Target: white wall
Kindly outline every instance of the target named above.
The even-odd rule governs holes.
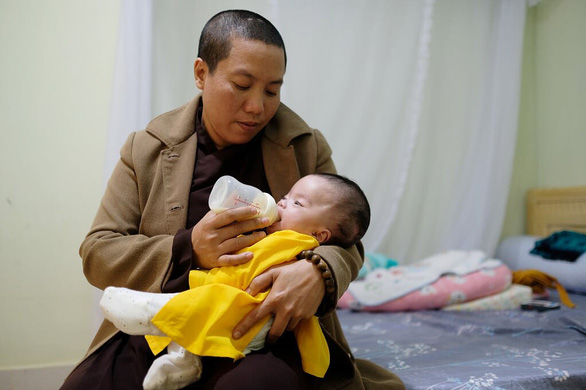
[[[0,311],[2,318],[0,329],[0,370],[75,363],[83,356],[93,335],[92,289],[83,276],[78,248],[89,228],[103,191],[103,168],[120,1],[77,0],[2,0],[0,4],[0,129],[1,133],[0,174]]]

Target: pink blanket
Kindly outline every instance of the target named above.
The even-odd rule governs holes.
[[[443,275],[433,282],[399,297],[374,305],[366,305],[358,301],[353,295],[350,289],[341,297],[337,307],[363,311],[405,311],[414,310],[437,309],[453,304],[466,302],[502,292],[510,286],[512,277],[511,272],[507,266],[502,264],[493,268],[484,268],[464,275],[450,274]],[[386,270],[380,270],[377,272],[398,272],[397,266]],[[394,288],[390,284],[387,288]]]

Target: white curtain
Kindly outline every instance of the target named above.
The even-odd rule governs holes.
[[[503,221],[515,147],[523,33],[527,6],[525,0],[470,1],[466,0],[372,0],[364,3],[348,0],[248,1],[208,0],[202,1],[178,0],[171,2],[156,2],[143,7],[153,7],[152,64],[152,91],[149,95],[151,117],[189,101],[197,92],[192,73],[199,34],[205,22],[218,11],[231,8],[246,8],[260,13],[272,21],[283,34],[289,61],[281,99],[313,126],[323,131],[332,147],[339,172],[356,180],[370,198],[373,214],[372,223],[365,239],[367,250],[381,252],[406,264],[436,252],[454,248],[481,249],[493,254]],[[144,98],[145,85],[136,85],[134,99]],[[145,126],[142,114],[126,131]],[[151,46],[151,41],[141,40],[140,45]]]
[[[402,261],[409,262],[447,249],[481,249],[492,256],[498,243],[503,222],[514,156],[520,91],[520,78],[526,6],[524,1],[439,1],[435,4],[428,74],[417,144],[413,155],[406,188],[400,201],[398,213],[378,250]]]
[[[152,0],[122,0],[121,4],[118,36],[116,50],[116,60],[113,80],[111,104],[104,165],[104,188],[120,155],[120,149],[130,133],[145,128],[151,118],[152,62]],[[98,304],[103,292],[95,287],[93,297],[93,327],[96,332],[104,319]]]
[[[116,51],[116,59],[113,83],[110,115],[107,139],[104,175],[106,182],[119,158],[120,149],[130,133],[144,128],[151,119],[152,51],[152,0],[122,0],[121,4],[119,28]]]

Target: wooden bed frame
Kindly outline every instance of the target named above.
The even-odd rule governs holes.
[[[536,189],[529,190],[527,196],[527,224],[526,228],[528,234],[538,236],[547,236],[557,231],[566,230],[570,230],[578,232],[586,233],[586,187],[572,187],[570,188]]]

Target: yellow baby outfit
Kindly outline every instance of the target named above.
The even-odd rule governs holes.
[[[269,319],[270,315],[264,318],[238,340],[232,339],[232,332],[241,319],[264,300],[269,292],[262,292],[253,297],[244,291],[249,285],[253,278],[273,266],[294,259],[297,254],[304,250],[312,249],[320,245],[314,237],[288,230],[273,233],[241,252],[250,251],[254,255],[252,261],[241,265],[191,271],[189,278],[190,289],[176,295],[153,318],[152,323],[169,337],[145,336],[154,355],[160,353],[172,340],[194,354],[201,356],[229,357],[235,360],[245,357],[242,352]],[[329,365],[329,350],[317,317],[313,316],[310,320],[301,321],[294,331],[301,356],[304,371],[317,377],[323,378]]]

